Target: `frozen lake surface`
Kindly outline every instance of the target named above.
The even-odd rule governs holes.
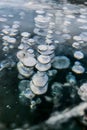
[[[64,130],[82,130],[82,129],[86,130],[87,122],[87,104],[83,102],[87,102],[87,57],[87,4],[85,0],[83,4],[79,4],[82,0],[77,0],[76,5],[74,1],[71,3],[66,0],[59,1],[51,0],[52,1],[44,0],[1,0],[0,3],[0,130],[37,130],[41,129],[44,130],[46,127],[46,130],[59,130],[57,129]],[[30,99],[23,97],[24,91],[20,92],[19,84],[22,80],[17,77],[19,72],[17,63],[22,60],[21,55],[17,55],[21,48],[27,51],[30,46],[30,53],[34,53],[32,51],[33,48],[35,56],[33,54],[37,61],[41,59],[41,63],[46,63],[50,61],[48,56],[47,62],[39,57],[41,50],[45,50],[46,46],[38,46],[41,45],[53,45],[50,47],[52,53],[55,47],[55,53],[53,53],[54,61],[49,71],[45,71],[49,78],[48,83],[48,89],[46,94],[38,96],[37,94],[32,103]],[[22,36],[25,36],[29,34],[28,44],[24,43],[22,44],[20,43],[25,42]],[[53,30],[49,30],[47,25],[48,21],[52,23],[50,24],[56,28]],[[38,64],[34,69],[34,74],[38,73],[37,72],[37,68],[41,69]],[[25,79],[31,82],[32,78],[26,77]],[[35,103],[38,102],[35,109],[33,109],[34,103]],[[39,27],[43,27],[39,32],[37,28],[41,28]],[[40,24],[41,21],[47,23],[45,24]],[[45,53],[49,54],[50,50]],[[23,90],[25,85],[22,84]],[[47,69],[50,67],[48,63]],[[31,39],[35,40],[33,43]],[[33,64],[34,60],[31,59]],[[39,16],[37,15],[42,15],[43,17]],[[26,31],[28,33],[22,33]],[[24,63],[23,59],[21,63]],[[43,30],[44,26],[46,29]],[[50,117],[52,113],[52,118]],[[27,98],[27,92],[26,95]]]

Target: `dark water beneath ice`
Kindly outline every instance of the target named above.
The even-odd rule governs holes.
[[[16,65],[15,67],[10,70],[9,69],[5,69],[0,72],[0,122],[5,123],[8,128],[11,127],[16,127],[21,126],[25,123],[30,123],[28,124],[32,126],[40,122],[46,120],[54,110],[52,101],[51,103],[50,103],[46,101],[43,97],[41,97],[43,101],[37,108],[35,111],[31,111],[28,105],[21,104],[19,101],[19,94],[18,87],[19,81],[17,77],[18,73]],[[34,18],[36,15],[35,10],[33,9],[24,9],[19,6],[16,7],[16,3],[14,8],[12,4],[10,7],[11,8],[7,7],[7,2],[5,8],[3,3],[2,1],[0,8],[0,17],[3,17],[7,19],[5,22],[0,21],[0,30],[2,30],[3,26],[6,25],[12,25],[13,21],[20,21],[21,24],[18,35],[17,36],[17,44],[16,44],[14,49],[9,51],[8,56],[12,56],[14,61],[17,62],[16,54],[18,45],[20,44],[20,33],[24,31],[27,31],[31,33],[33,37],[34,22]],[[71,66],[72,66],[75,60],[73,57],[74,47],[73,49],[71,45],[73,41],[73,39],[72,38],[66,41],[62,41],[63,39],[54,35],[55,39],[58,40],[60,38],[61,44],[58,44],[56,50],[56,55],[65,55],[69,57],[71,61]],[[68,93],[65,89],[64,91],[64,95],[60,102],[61,104],[59,108],[57,108],[55,109],[62,110],[68,107],[73,106],[80,102],[80,100],[77,96],[77,99],[73,101],[67,97]],[[59,71],[55,78],[53,79],[51,83],[49,83],[49,88],[54,81],[61,82],[61,83],[65,82],[65,78],[64,77],[68,74],[66,73],[72,70],[70,68],[66,70]],[[72,125],[69,125],[69,122],[64,125],[64,129],[62,126],[61,130],[82,130],[83,126],[81,126],[76,120],[74,121],[73,121]],[[69,27],[71,36],[73,36],[80,33],[82,30],[75,28],[77,27],[77,23],[70,26]],[[63,29],[63,18],[59,18],[56,24],[56,32],[58,31],[62,31],[60,30]],[[0,61],[1,61],[8,58],[5,56],[5,52],[2,51],[2,43],[1,34],[0,37]],[[85,58],[81,61],[84,66],[86,69],[87,71],[87,60],[86,62],[87,55],[87,51],[86,53],[87,46],[81,48],[85,55]],[[80,76],[76,75],[76,76],[78,83],[79,84],[80,84],[85,80],[87,79],[87,73],[84,74]],[[54,8],[59,2],[57,1],[52,1],[54,4]],[[20,12],[24,13],[24,14],[23,18],[20,17]],[[25,4],[25,1],[23,0],[23,2],[22,1],[16,2],[23,4],[24,1]],[[75,20],[71,19],[71,23],[76,22]],[[79,0],[77,0],[77,3],[81,3],[81,1]],[[60,15],[61,11],[62,10],[57,10]],[[11,2],[9,3],[15,2],[9,0],[8,3]],[[79,18],[79,14],[75,14],[77,18],[78,16]],[[48,90],[47,95],[50,95],[50,93]],[[11,19],[10,15],[14,15],[13,16]],[[71,2],[75,3],[74,0]],[[81,25],[82,25],[82,23],[78,23]],[[73,8],[71,5],[70,6]]]

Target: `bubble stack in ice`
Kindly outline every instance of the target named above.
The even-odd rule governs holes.
[[[49,17],[45,16],[45,12],[44,11],[40,12],[42,11],[36,11],[37,15],[34,20],[35,20],[35,26],[34,33],[38,35],[39,36],[46,36],[47,32],[47,30],[49,22]]]
[[[17,53],[17,57],[19,60],[18,64],[17,62],[17,67],[20,75],[23,77],[27,78],[31,76],[32,75],[34,71],[33,72],[33,67],[34,67],[36,63],[36,59],[34,57],[34,53],[32,49],[29,49],[27,53],[25,52],[27,51],[22,50]]]

